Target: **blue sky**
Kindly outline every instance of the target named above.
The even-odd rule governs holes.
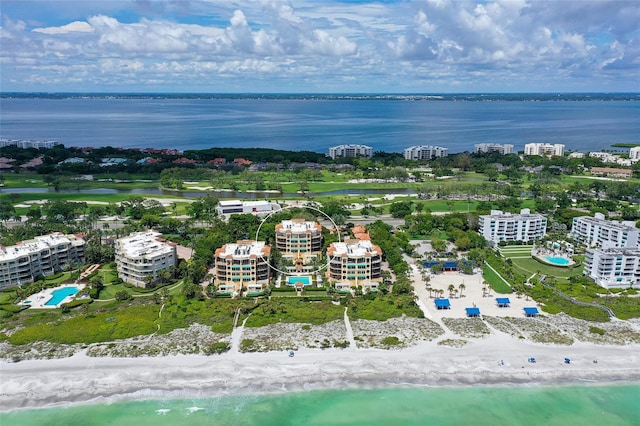
[[[327,0],[77,0],[1,0],[0,7],[0,91],[141,92],[265,92],[288,93],[313,92],[336,93],[565,92],[640,91],[640,1],[589,0],[504,0],[490,1],[468,0],[343,1]]]

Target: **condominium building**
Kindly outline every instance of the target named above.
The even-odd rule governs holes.
[[[630,148],[629,155],[629,159],[634,163],[640,160],[640,146],[638,146]]]
[[[262,291],[268,286],[270,269],[269,262],[271,248],[265,242],[250,240],[240,240],[235,243],[227,244],[216,250],[215,255],[215,278],[218,291],[239,293],[245,289],[250,292]]]
[[[259,216],[265,216],[273,212],[281,210],[281,206],[277,202],[261,201],[251,201],[229,200],[221,200],[215,210],[219,216],[228,216],[232,214],[253,214]]]
[[[448,154],[448,148],[437,146],[412,146],[404,150],[404,158],[407,160],[431,160],[435,158],[446,157]]]
[[[368,240],[349,239],[344,242],[340,242],[332,243],[327,250],[328,264],[328,277],[330,281],[335,283],[336,290],[346,290],[360,286],[370,290],[376,290],[382,278],[381,274],[382,252],[379,246],[373,244]]]
[[[631,221],[622,221],[622,222],[606,220],[602,213],[596,213],[594,217],[586,216],[574,217],[570,237],[585,245],[590,247],[607,248],[619,247],[626,248],[637,248],[640,241],[640,230],[635,226],[635,222]]]
[[[565,146],[564,144],[535,143],[534,143],[525,144],[524,154],[528,156],[532,155],[545,156],[563,156],[564,152]]]
[[[310,259],[315,258],[320,255],[322,248],[322,227],[318,222],[295,218],[291,220],[285,220],[275,226],[276,242],[276,246],[283,258],[288,258],[301,265],[309,262]]]
[[[126,282],[142,288],[150,287],[163,278],[164,270],[172,273],[177,261],[176,244],[160,238],[162,234],[152,230],[133,233],[126,237],[115,240],[115,259],[119,278]]]
[[[0,245],[0,289],[30,283],[40,276],[49,276],[64,269],[68,265],[84,263],[84,250],[85,242],[79,235],[65,235],[61,233],[53,233],[48,235],[38,236],[33,239],[22,241],[15,245],[6,247]]]
[[[606,288],[617,288],[640,287],[640,250],[636,249],[622,248],[610,248],[606,249],[587,249],[585,258],[584,275],[594,280],[596,284]]]
[[[329,157],[333,159],[340,157],[354,158],[357,157],[365,157],[369,158],[373,156],[373,148],[369,146],[364,145],[352,144],[347,144],[345,145],[341,145],[329,148]]]
[[[0,139],[0,147],[15,146],[25,149],[28,148],[35,148],[39,149],[46,148],[52,148],[60,143],[56,141],[40,140],[32,140],[10,139]]]
[[[474,144],[474,153],[489,153],[496,152],[504,155],[509,154],[514,154],[514,145],[510,144],[485,143],[484,143],[479,144]]]
[[[547,220],[544,216],[537,214],[531,214],[529,209],[522,209],[519,214],[504,213],[498,210],[492,210],[490,215],[483,215],[479,216],[479,233],[488,241],[496,243],[503,241],[516,241],[529,242],[544,237],[546,233]]]

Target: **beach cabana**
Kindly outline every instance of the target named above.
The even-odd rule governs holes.
[[[538,309],[535,307],[525,307],[524,310],[525,316],[528,317],[536,317],[539,313]]]
[[[506,308],[510,306],[510,302],[509,298],[496,298],[496,302],[498,307],[502,308]]]
[[[449,299],[435,299],[434,301],[435,305],[438,310],[445,309],[450,309],[450,303]]]
[[[480,312],[479,308],[475,307],[471,307],[473,308],[465,308],[467,316],[470,317],[478,317],[480,316]]]

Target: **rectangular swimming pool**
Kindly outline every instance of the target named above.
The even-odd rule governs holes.
[[[309,276],[290,276],[288,277],[287,278],[287,284],[290,285],[294,285],[300,283],[304,285],[310,285],[311,283],[311,277]]]
[[[77,287],[62,287],[64,288],[57,289],[52,292],[52,297],[43,305],[48,306],[56,306],[62,302],[66,297],[77,294],[79,290]]]

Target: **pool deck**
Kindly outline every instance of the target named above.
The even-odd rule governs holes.
[[[79,289],[79,293],[85,286],[82,284],[65,284],[54,288],[48,288],[31,295],[18,304],[25,306],[29,306],[33,309],[54,309],[59,307],[63,303],[67,303],[75,298],[75,294],[66,297],[57,305],[51,305],[49,306],[45,305],[53,296],[53,291],[69,287],[74,287]]]

